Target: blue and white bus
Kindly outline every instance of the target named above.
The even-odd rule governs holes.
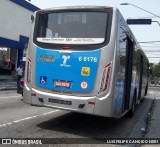
[[[68,7],[55,8],[38,11],[32,16],[32,29],[29,44],[28,55],[26,65],[24,88],[23,94],[25,102],[35,106],[42,106],[66,110],[88,114],[109,117],[120,118],[128,112],[132,116],[135,110],[135,105],[140,103],[143,98],[147,93],[148,85],[148,68],[149,64],[146,56],[140,47],[134,36],[118,9],[113,7],[93,6],[72,6]]]

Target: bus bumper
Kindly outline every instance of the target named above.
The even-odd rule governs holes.
[[[71,111],[88,114],[106,117],[110,117],[119,118],[121,117],[121,106],[118,106],[116,105],[117,101],[116,99],[105,96],[107,97],[103,99],[95,96],[91,97],[81,97],[65,95],[55,94],[41,91],[34,89],[31,90],[28,88],[24,90],[27,90],[26,95],[24,92],[24,102],[32,105],[33,106],[38,106],[47,107]]]
[[[82,113],[91,114],[93,115],[94,114],[94,110],[96,97],[81,97],[65,95],[56,94],[45,92],[40,91],[35,89],[32,89],[32,91],[31,104],[37,106],[41,106],[54,108],[59,109],[73,111]]]

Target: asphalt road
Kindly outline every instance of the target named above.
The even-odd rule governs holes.
[[[151,110],[152,103],[155,97],[160,95],[159,87],[150,87],[148,94],[145,98],[141,104],[137,105],[136,110],[134,117],[130,118],[126,117],[126,116],[120,119],[112,119],[81,114],[48,108],[38,107],[28,105],[23,102],[21,95],[17,94],[16,91],[0,91],[0,138],[66,138],[70,139],[77,138],[84,138],[91,138],[95,141],[99,141],[98,138],[143,138],[145,135],[145,129],[147,125],[147,121],[148,115]]]

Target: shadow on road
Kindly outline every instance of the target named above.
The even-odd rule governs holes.
[[[148,111],[150,105],[152,100],[148,98],[145,98],[141,104],[136,107],[136,111],[134,117],[130,118],[129,118],[125,116],[120,119],[114,119],[101,117],[76,113],[71,112],[53,119],[43,122],[37,125],[39,127],[46,130],[50,130],[54,134],[56,133],[53,131],[65,133],[69,134],[64,137],[70,138],[81,137],[86,138],[84,137],[91,138],[129,138],[129,136],[134,129],[135,124],[137,123],[141,115],[144,115],[144,117],[147,115]],[[49,137],[53,137],[52,134],[51,136],[47,136]],[[135,138],[137,137],[139,136],[135,136]]]

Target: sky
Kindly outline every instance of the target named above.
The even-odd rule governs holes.
[[[159,42],[155,43],[140,43],[141,46],[144,51],[149,59],[150,64],[151,63],[156,63],[160,62],[160,9],[160,0],[111,0],[31,0],[31,2],[30,3],[42,9],[48,8],[65,6],[82,5],[89,5],[106,6],[117,7],[120,11],[125,19],[136,19],[140,18],[147,19],[152,19],[152,21],[158,21],[156,22],[152,22],[152,24],[150,25],[129,25],[138,42],[142,42],[159,41]],[[134,5],[141,8],[146,10],[159,16],[159,17],[155,17],[155,16],[140,9],[136,7],[132,6]],[[126,5],[119,5],[122,3],[128,3],[133,4],[133,5],[129,5],[125,6]]]

